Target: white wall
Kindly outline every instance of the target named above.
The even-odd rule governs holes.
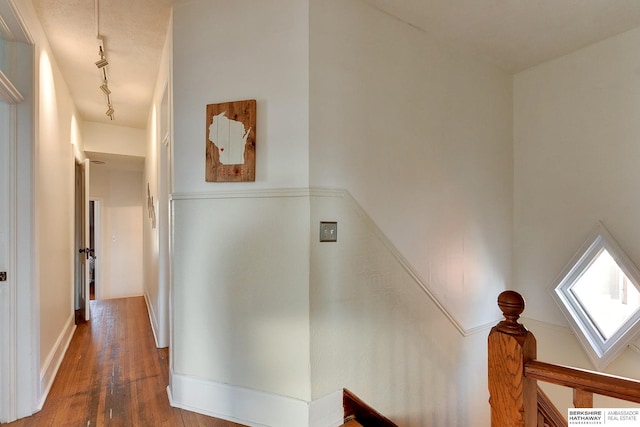
[[[321,197],[313,198],[311,230],[312,240],[311,291],[312,373],[313,399],[344,385],[400,425],[488,425],[486,370],[486,326],[497,321],[496,294],[510,286],[512,201],[511,76],[476,59],[457,54],[420,31],[368,6],[364,1],[310,1],[310,181],[312,186],[346,189],[363,209],[360,213],[348,199]],[[320,220],[338,220],[337,244],[318,243],[317,225]],[[427,286],[459,326],[459,331],[420,286]]]
[[[146,135],[144,130],[129,127],[93,122],[84,122],[83,126],[84,146],[85,151],[144,157],[146,153],[145,140]]]
[[[309,402],[311,393],[309,365],[309,202],[306,190],[290,193],[289,188],[306,188],[308,184],[308,12],[306,3],[297,0],[241,1],[229,2],[200,0],[176,4],[173,14],[173,105],[174,111],[173,162],[174,170],[172,266],[172,396],[175,405],[192,405],[176,384],[178,378],[192,378],[213,386],[223,384],[302,402]],[[207,104],[244,99],[257,99],[256,183],[205,183],[205,110]],[[238,402],[225,416],[237,416],[242,403]]]
[[[390,243],[356,202],[348,196],[320,194],[312,199],[311,326],[312,388],[314,400],[345,386],[400,426],[489,426],[489,412],[486,376],[486,340],[488,328],[464,337],[418,284],[410,269],[406,268],[390,248]],[[316,224],[325,219],[338,220],[338,243],[319,242]]]
[[[26,416],[37,410],[50,387],[73,330],[73,263],[76,255],[73,247],[74,221],[74,151],[82,146],[81,125],[67,87],[60,73],[31,3],[27,1],[18,0],[10,4],[21,25],[25,25],[25,36],[33,46],[21,45],[14,58],[18,58],[14,82],[26,99],[17,108],[17,127],[11,131],[16,133],[17,146],[14,159],[17,170],[15,222],[16,244],[10,250],[17,261],[11,274],[17,284],[13,309],[17,311],[15,331],[17,335],[12,347],[17,360],[13,368],[19,385],[14,391],[15,412],[11,416]]]
[[[278,196],[248,194],[240,198],[212,197],[174,200],[174,285],[172,305],[174,314],[173,333],[173,369],[174,373],[310,401],[308,275],[309,268],[308,199],[303,196],[285,194]]]
[[[148,186],[148,197],[152,197],[155,214],[155,227],[148,211],[143,225],[144,237],[144,290],[157,347],[169,346],[169,299],[170,283],[169,220],[169,196],[171,192],[171,182],[170,155],[172,131],[171,126],[171,74],[172,38],[173,30],[170,22],[154,93],[153,101],[148,120],[144,179]]]
[[[311,11],[304,3],[283,0],[256,3],[188,2],[174,9],[174,112],[173,279],[172,386],[190,376],[206,383],[228,384],[308,401],[319,399],[350,384],[384,412],[409,425],[435,419],[443,425],[486,425],[487,413],[485,326],[498,320],[495,296],[510,280],[511,204],[511,77],[481,62],[449,53],[424,34],[357,1],[311,2]],[[204,109],[206,104],[255,97],[258,102],[257,181],[252,184],[208,184],[204,182]],[[317,190],[285,190],[309,185],[349,190],[380,227],[350,212],[350,204],[334,203],[332,196],[316,198]],[[339,219],[345,243],[317,246],[317,228],[319,219]],[[415,271],[455,316],[455,323],[419,286]],[[390,237],[391,243],[380,246],[377,232]]]
[[[308,186],[308,15],[306,2],[289,0],[248,1],[197,0],[174,6],[174,22],[173,79],[175,140],[174,145],[174,192],[193,192],[263,188],[304,187]],[[256,150],[256,183],[216,184],[206,183],[204,179],[205,163],[205,113],[207,104],[241,100],[257,99]]]
[[[149,216],[146,210],[146,184],[143,179],[144,158],[146,154],[146,134],[144,130],[122,126],[92,122],[84,122],[82,128],[85,151],[91,159],[95,153],[107,153],[105,165],[92,164],[90,175],[90,198],[102,200],[100,240],[101,247],[96,248],[97,265],[96,299],[108,299],[143,295],[143,220]]]
[[[111,166],[109,162],[104,165],[92,165],[90,184],[90,199],[100,199],[102,208],[101,216],[101,245],[96,248],[96,262],[99,266],[99,275],[96,279],[96,298],[101,299],[117,298],[143,295],[143,223],[146,213],[146,201],[143,197],[144,186],[143,181],[142,160],[138,167],[123,168],[117,165]]]
[[[63,79],[54,63],[50,51],[43,49],[38,51],[39,89],[39,120],[36,168],[36,224],[40,288],[41,363],[44,365],[50,351],[54,349],[58,337],[73,313],[71,299],[73,291],[73,256],[75,252],[73,247],[74,223],[74,156],[71,143],[71,126],[74,108]]]
[[[510,281],[512,169],[511,130],[511,77],[494,67],[469,57],[458,55],[422,32],[372,8],[362,1],[311,1],[311,127],[311,186],[316,187],[347,188],[432,289],[439,299],[466,330],[496,320],[495,297]]]
[[[528,305],[524,316],[538,321],[539,359],[550,362],[571,364],[594,370],[574,336],[568,340],[568,323],[546,289],[570,260],[598,221],[602,222],[636,265],[640,265],[640,228],[637,223],[640,201],[637,195],[637,184],[640,180],[640,144],[640,77],[638,70],[637,46],[640,42],[640,29],[636,29],[517,74],[514,79],[515,238],[514,259],[514,284],[526,297]],[[605,370],[621,375],[640,378],[640,353],[629,348]],[[546,345],[546,341],[563,345]]]

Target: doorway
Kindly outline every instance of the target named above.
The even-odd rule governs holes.
[[[78,324],[90,320],[90,301],[89,297],[90,269],[90,258],[94,255],[94,251],[89,242],[89,159],[76,159],[75,162],[75,230],[74,235],[76,252],[74,274],[74,297],[75,323]]]
[[[91,199],[89,203],[89,242],[90,246],[93,250],[89,259],[89,269],[90,291],[89,289],[90,300],[102,299],[101,278],[100,272],[101,270],[101,233],[101,222],[102,200],[98,199]]]
[[[77,251],[75,258],[75,279],[74,296],[75,324],[83,323],[87,319],[86,306],[86,300],[87,296],[84,284],[86,280],[86,269],[89,255],[85,241],[85,223],[84,206],[85,200],[84,171],[81,163],[75,163],[75,247]]]

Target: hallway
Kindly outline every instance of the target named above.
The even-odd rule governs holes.
[[[219,420],[176,408],[172,408],[169,404],[166,388],[168,384],[168,349],[156,349],[150,325],[144,297],[91,301],[92,321],[78,325],[54,383],[42,410],[33,416],[10,423],[5,426],[179,426],[242,427],[235,423]]]

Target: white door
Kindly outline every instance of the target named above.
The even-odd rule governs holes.
[[[75,167],[75,244],[76,252],[75,275],[75,298],[76,322],[86,321],[90,320],[90,276],[89,272],[90,268],[89,257],[94,255],[93,248],[90,247],[89,218],[89,160],[86,159],[77,163]]]
[[[9,136],[7,132],[9,128],[9,106],[0,101],[0,274],[4,276],[0,278],[0,396],[9,396],[12,389],[12,377],[11,370],[13,364],[11,358],[11,335],[13,319],[11,312],[12,307],[13,291],[6,277],[9,265],[8,257],[9,237],[9,213],[8,208],[9,180],[8,163],[9,151]],[[0,422],[7,422],[10,418],[9,400],[0,398]]]

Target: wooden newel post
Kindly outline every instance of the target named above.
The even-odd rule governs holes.
[[[537,385],[535,380],[525,378],[524,373],[525,363],[536,358],[536,341],[534,335],[518,322],[518,318],[525,308],[525,302],[522,296],[514,291],[503,291],[498,298],[498,304],[505,318],[492,329],[488,337],[488,386],[490,396],[489,400],[491,408],[491,427],[537,427]]]

